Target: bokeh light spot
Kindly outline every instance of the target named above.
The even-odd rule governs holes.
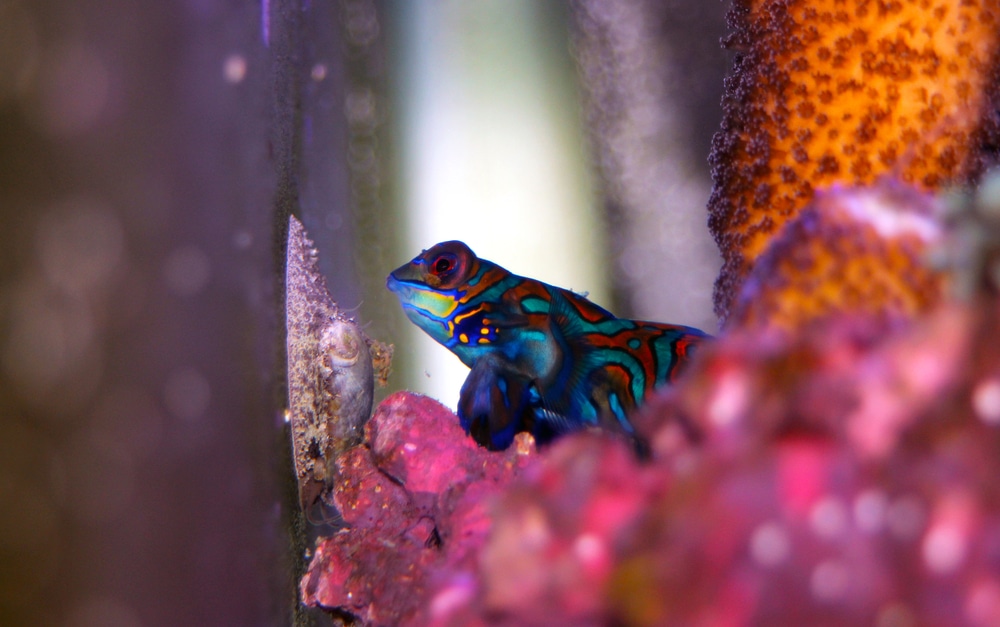
[[[164,399],[167,409],[174,417],[189,421],[195,420],[201,417],[207,409],[211,398],[211,388],[206,378],[194,368],[182,368],[170,374],[164,386]]]
[[[233,84],[237,84],[241,82],[245,79],[247,71],[247,62],[244,56],[239,54],[232,54],[225,58],[223,65],[223,75],[226,81]]]
[[[207,284],[210,278],[211,270],[209,259],[203,251],[194,246],[185,246],[175,250],[168,255],[163,267],[163,273],[164,279],[169,289],[179,296],[188,297],[198,294]]]
[[[974,409],[979,418],[986,424],[995,425],[1000,424],[1000,380],[993,378],[981,382],[974,388],[972,399]]]
[[[101,202],[86,198],[74,198],[51,211],[40,220],[37,232],[37,254],[47,277],[52,285],[69,293],[81,293],[101,286],[109,280],[122,258],[124,249],[124,235],[121,223],[117,215]]]
[[[772,522],[768,522],[757,527],[752,534],[750,540],[750,548],[751,554],[755,561],[761,565],[769,567],[778,565],[789,557],[791,545],[787,531],[779,524]]]
[[[65,43],[44,55],[39,74],[39,96],[38,111],[43,129],[55,136],[75,135],[91,130],[97,122],[106,106],[110,82],[109,70],[96,51],[87,45],[76,43]]]

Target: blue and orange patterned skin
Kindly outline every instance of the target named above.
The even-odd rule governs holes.
[[[518,431],[530,431],[541,444],[563,433],[594,426],[636,437],[628,418],[653,389],[673,381],[700,344],[711,337],[698,329],[683,326],[621,319],[579,295],[567,290],[514,274],[489,261],[477,257],[463,242],[453,241],[437,244],[390,274],[386,286],[397,295],[408,318],[472,369],[462,388],[457,411],[463,427],[480,444],[494,450],[508,447]]]

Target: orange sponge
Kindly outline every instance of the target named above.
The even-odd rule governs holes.
[[[723,127],[715,138],[711,160],[716,184],[709,204],[710,225],[724,257],[724,266],[716,285],[716,311],[724,321],[729,315],[740,286],[757,259],[784,223],[798,215],[811,199],[814,189],[836,183],[865,184],[886,173],[930,191],[946,183],[973,179],[995,155],[1000,138],[998,83],[998,42],[1000,38],[1000,4],[995,0],[755,0],[737,0],[729,18],[735,31],[728,43],[739,52],[728,80]]]

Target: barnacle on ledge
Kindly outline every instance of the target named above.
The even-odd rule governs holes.
[[[371,414],[375,379],[384,384],[390,367],[392,348],[369,337],[356,322],[341,312],[327,290],[325,279],[318,269],[317,253],[302,224],[294,216],[290,216],[286,260],[286,302],[288,410],[300,504],[307,515],[318,499],[327,497],[332,487],[337,456],[363,440],[364,427]]]
[[[998,135],[998,43],[1000,39],[1000,8],[993,0],[898,2],[870,2],[866,0],[738,0],[729,18],[735,31],[728,44],[739,51],[728,84],[722,128],[715,138],[711,157],[715,186],[709,203],[710,226],[724,256],[724,266],[716,284],[716,311],[725,321],[737,297],[740,285],[781,227],[807,207],[815,189],[840,182],[849,185],[870,183],[883,174],[892,174],[925,190],[936,190],[946,183],[974,179],[995,155]]]

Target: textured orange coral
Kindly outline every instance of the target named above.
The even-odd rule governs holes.
[[[729,323],[738,326],[769,326],[788,329],[807,321],[840,312],[851,312],[888,319],[924,313],[939,300],[943,292],[943,276],[925,263],[929,250],[940,238],[933,197],[896,182],[884,181],[871,188],[836,188],[818,193],[813,202],[781,231],[759,258],[751,271],[735,304]]]
[[[816,189],[833,183],[864,184],[887,172],[925,189],[936,189],[949,182],[973,178],[994,158],[1000,134],[997,113],[998,42],[1000,38],[1000,4],[995,0],[917,0],[909,1],[827,0],[737,0],[729,19],[735,31],[729,43],[738,53],[728,84],[724,120],[711,154],[715,187],[709,204],[710,226],[724,256],[724,266],[716,285],[716,312],[726,320],[743,279],[780,227],[804,208]]]

